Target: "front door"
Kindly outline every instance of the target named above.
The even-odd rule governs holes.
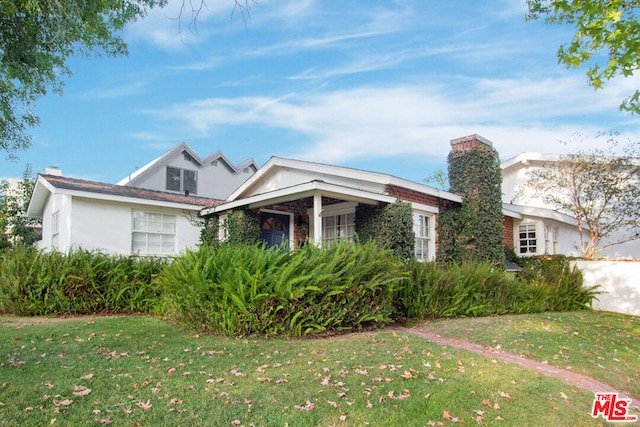
[[[260,219],[262,240],[266,243],[267,247],[277,246],[288,242],[289,238],[289,216],[287,215],[265,212],[260,212]]]

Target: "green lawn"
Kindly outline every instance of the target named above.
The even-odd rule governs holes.
[[[608,312],[588,311],[563,313],[547,313],[519,316],[500,316],[477,319],[460,319],[436,321],[416,326],[416,328],[439,334],[445,337],[465,339],[488,347],[499,347],[503,350],[554,366],[591,376],[608,384],[614,385],[622,391],[640,399],[640,317],[628,316]]]
[[[385,330],[318,339],[232,339],[215,336],[200,336],[157,318],[128,316],[107,318],[97,317],[36,322],[31,319],[0,318],[0,426],[61,425],[98,425],[102,424],[155,426],[196,425],[223,426],[444,426],[462,424],[512,426],[601,426],[604,421],[589,416],[594,395],[519,367],[432,343],[425,339]],[[616,366],[609,359],[623,360],[630,390],[637,386],[640,365],[638,346],[640,319],[599,313],[564,313],[558,314],[434,322],[420,327],[431,328],[444,336],[460,334],[469,339],[489,339],[492,346],[519,346],[553,362],[554,355],[577,371],[584,369],[594,374],[603,367]],[[542,350],[555,344],[543,334],[549,327],[568,350],[558,348],[544,356]],[[508,332],[519,322],[530,327],[521,327],[523,345]],[[573,349],[574,331],[581,338],[585,356]],[[598,360],[594,365],[587,361],[594,356]]]

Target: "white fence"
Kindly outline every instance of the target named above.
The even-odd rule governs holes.
[[[594,301],[593,309],[640,316],[640,262],[636,261],[576,261],[574,262],[583,273],[585,286],[600,285],[604,293],[598,296],[599,301]]]

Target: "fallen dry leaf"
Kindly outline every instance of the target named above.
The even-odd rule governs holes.
[[[308,399],[304,405],[294,405],[295,410],[296,409],[309,411],[315,409],[315,404],[313,403],[309,400]]]
[[[327,402],[331,407],[335,408],[339,408],[340,406],[341,405],[337,403],[332,401],[327,401]]]
[[[85,375],[81,377],[80,378],[80,379],[85,380],[89,380],[93,378],[94,374],[87,374],[89,375]]]
[[[150,408],[151,408],[152,404],[150,404],[150,400],[149,399],[146,403],[141,401],[135,405],[146,411],[147,410]]]
[[[83,386],[75,386],[74,389],[73,395],[78,396],[85,396],[89,395],[92,391],[92,390]]]
[[[73,401],[68,399],[59,400],[55,400],[54,398],[53,402],[55,406],[67,406],[71,405]]]
[[[245,375],[244,373],[240,372],[235,369],[233,369],[229,372],[232,374],[237,377],[244,377]]]

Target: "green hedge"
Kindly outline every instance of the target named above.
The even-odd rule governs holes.
[[[265,249],[260,246],[229,246],[213,247],[203,246],[197,251],[190,251],[166,268],[157,280],[168,293],[172,315],[196,328],[227,335],[259,334],[264,335],[301,335],[313,332],[334,331],[384,325],[393,321],[393,290],[402,277],[399,262],[387,251],[379,250],[374,243],[359,245],[343,243],[320,249],[308,244],[298,251],[291,253],[277,249]]]
[[[142,312],[169,315],[196,329],[233,336],[260,335],[299,335],[327,331],[340,331],[382,326],[395,321],[444,317],[475,316],[588,309],[598,293],[596,287],[584,288],[582,273],[564,258],[518,260],[524,265],[523,273],[513,275],[486,263],[471,261],[451,265],[403,260],[370,242],[356,245],[345,243],[324,248],[307,245],[296,252],[244,245],[203,246],[169,262],[163,259],[111,256],[96,252],[46,253],[27,248],[21,248],[0,254],[0,312],[24,316],[73,314]]]
[[[0,312],[24,316],[60,314],[87,314],[101,312],[131,313],[136,312],[152,312],[160,309],[160,291],[153,282],[154,277],[161,271],[165,263],[163,259],[115,256],[79,250],[64,254],[57,252],[47,253],[23,246],[0,254]]]
[[[584,287],[583,276],[578,268],[571,268],[568,258],[555,258],[553,259],[525,259],[521,262],[525,264],[523,272],[518,274],[510,273],[495,267],[491,264],[474,261],[466,261],[460,264],[413,263],[409,268],[410,273],[397,293],[397,318],[413,319],[531,313],[547,311],[562,311],[588,309],[598,294],[598,287]]]

